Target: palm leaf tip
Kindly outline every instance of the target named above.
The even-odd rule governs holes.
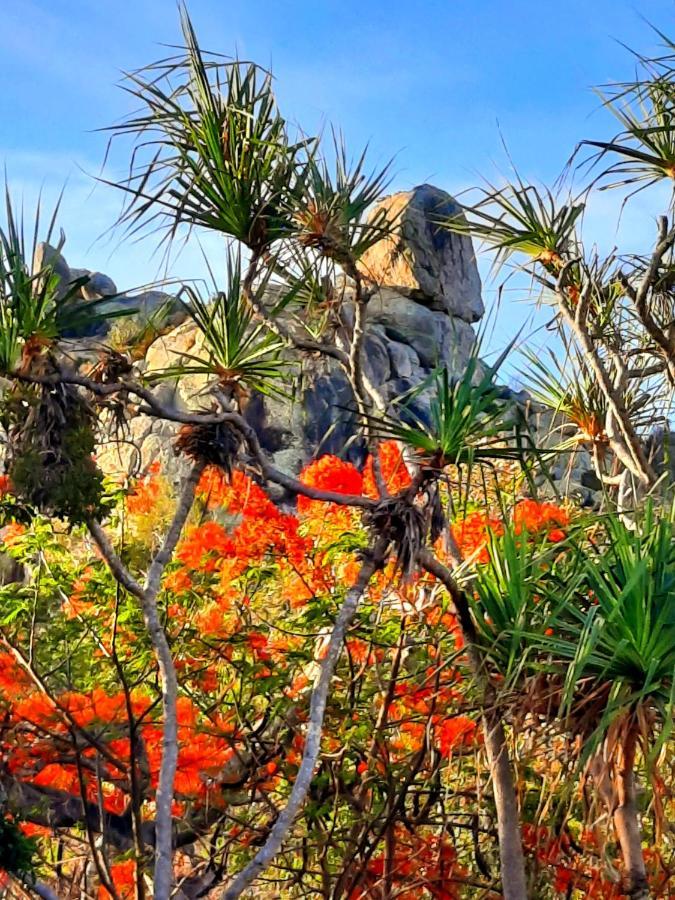
[[[384,438],[399,440],[410,447],[427,466],[438,469],[448,466],[499,459],[519,459],[521,453],[510,445],[504,436],[513,429],[508,420],[511,405],[504,398],[502,388],[495,383],[497,368],[486,369],[478,358],[477,347],[461,376],[453,378],[446,368],[436,369],[425,381],[394,403],[392,412],[378,419],[373,419],[372,429]]]
[[[521,252],[550,269],[559,269],[570,246],[575,240],[575,225],[584,208],[584,203],[572,200],[561,202],[550,190],[541,190],[533,185],[526,185],[520,182],[501,188],[483,189],[481,198],[474,206],[465,206],[462,213],[454,216],[443,223],[449,230],[478,237],[497,252],[497,261],[501,263],[514,253]]]
[[[228,258],[226,288],[206,299],[195,286],[186,285],[181,292],[180,301],[202,335],[203,343],[202,355],[182,354],[183,359],[178,365],[155,373],[153,377],[158,379],[190,374],[213,376],[226,391],[243,399],[247,391],[254,390],[264,393],[282,392],[282,381],[288,378],[290,363],[283,353],[285,343],[257,319],[242,287],[240,255],[230,254]]]

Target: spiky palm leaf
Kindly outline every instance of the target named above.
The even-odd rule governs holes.
[[[498,459],[520,459],[519,451],[506,445],[502,435],[507,429],[508,404],[503,398],[503,392],[495,383],[496,367],[480,374],[482,366],[475,351],[460,378],[452,379],[446,368],[437,370],[419,386],[399,399],[395,406],[395,413],[372,419],[372,431],[385,439],[395,439],[410,447],[425,464],[435,467],[467,464]],[[416,401],[425,393],[430,395],[428,415],[419,408]]]
[[[443,221],[442,225],[450,230],[479,237],[496,252],[496,264],[501,264],[518,251],[554,271],[559,269],[575,240],[575,225],[584,208],[583,203],[571,200],[562,204],[548,189],[541,190],[533,185],[525,185],[520,180],[503,188],[489,187],[481,190],[482,197],[474,206],[464,207],[464,214]]]
[[[675,180],[675,78],[656,73],[652,79],[621,86],[610,96],[605,99],[605,103],[622,124],[624,130],[610,141],[584,141],[584,145],[599,148],[599,159],[608,154],[619,156],[619,161],[611,165],[602,173],[603,177],[620,175],[624,177],[603,186],[604,189],[638,183],[647,187],[663,179]]]
[[[547,595],[542,584],[553,586],[563,578],[570,579],[571,574],[568,566],[563,576],[559,570],[559,547],[543,542],[531,543],[523,533],[517,534],[513,525],[506,525],[502,536],[491,535],[489,541],[489,561],[472,572],[472,591],[469,595],[478,641],[492,671],[508,690],[524,686],[527,680],[551,669],[540,657],[541,641],[560,615],[561,603],[552,589]]]
[[[588,692],[605,685],[605,695],[598,694],[603,705],[587,721],[588,755],[606,737],[612,724],[640,710],[643,723],[657,718],[666,734],[671,730],[675,696],[675,572],[674,511],[658,512],[650,502],[629,527],[617,514],[609,514],[599,520],[592,545],[571,546],[569,563],[578,574],[551,587],[558,601],[564,599],[555,634],[541,639],[542,648],[566,676],[564,708],[572,716],[579,704],[587,706]]]
[[[49,256],[38,271],[34,268],[39,237],[49,244],[53,235],[59,207],[58,202],[47,225],[46,232],[42,235],[41,206],[37,203],[31,230],[31,237],[27,237],[22,210],[17,217],[7,185],[5,191],[5,221],[0,227],[0,372],[8,373],[14,370],[23,354],[35,352],[87,327],[108,319],[133,314],[134,309],[111,311],[104,310],[109,298],[96,301],[85,301],[78,295],[87,278],[76,279],[68,285],[62,285]],[[64,240],[62,235],[56,250],[60,250]]]
[[[559,449],[569,449],[582,441],[603,445],[607,443],[605,428],[607,413],[607,400],[581,354],[574,346],[568,347],[563,363],[558,356],[549,349],[545,357],[531,351],[523,352],[529,364],[522,374],[526,388],[533,398],[554,413],[558,421],[554,430],[563,431],[571,424],[577,427],[577,433],[559,444]]]
[[[223,386],[244,386],[265,393],[280,390],[279,381],[287,376],[289,363],[280,356],[285,344],[261,323],[255,321],[255,315],[242,290],[241,261],[238,255],[229,254],[227,268],[228,282],[225,291],[220,291],[211,299],[205,299],[196,287],[189,285],[184,287],[179,298],[203,336],[206,355],[202,357],[187,353],[180,353],[185,361],[173,367],[151,374],[151,380],[177,377],[187,374],[214,375]]]
[[[334,174],[325,158],[319,157],[319,146],[309,155],[291,197],[292,206],[289,211],[297,229],[295,237],[304,246],[312,248],[322,255],[343,265],[357,260],[375,243],[387,234],[391,227],[385,210],[381,209],[371,219],[366,219],[366,212],[383,193],[389,181],[389,164],[379,171],[366,174],[366,151],[351,165],[343,142],[334,135]]]
[[[161,61],[127,76],[126,90],[141,103],[143,111],[111,129],[114,135],[129,135],[137,140],[128,177],[116,185],[130,196],[120,220],[131,234],[147,225],[167,226],[165,239],[172,240],[181,225],[198,226],[231,236],[259,253],[294,228],[284,209],[287,192],[294,182],[299,155],[309,142],[289,143],[285,121],[277,109],[270,74],[253,64],[237,61],[228,63],[202,51],[185,8],[180,13],[186,54]]]

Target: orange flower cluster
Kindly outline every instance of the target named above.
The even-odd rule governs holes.
[[[400,447],[395,440],[382,442],[378,448],[378,453],[381,471],[388,491],[392,494],[396,494],[408,487],[411,482],[410,473],[405,463]],[[363,474],[363,493],[367,496],[374,498],[379,496],[373,470],[373,460],[370,456],[366,463]]]
[[[194,573],[217,574],[225,594],[231,590],[232,582],[250,566],[261,563],[267,555],[301,566],[311,542],[299,535],[297,518],[281,512],[258,485],[244,473],[235,472],[230,483],[219,470],[210,468],[205,471],[198,486],[198,492],[204,499],[209,508],[224,508],[231,516],[239,518],[239,523],[230,529],[214,521],[207,521],[191,529],[177,550],[177,558],[186,569],[180,574],[172,573],[167,580],[167,586],[187,588]]]
[[[402,757],[420,749],[427,737],[428,724],[431,723],[434,742],[444,757],[448,757],[456,750],[476,744],[480,737],[476,722],[458,712],[464,699],[458,688],[460,675],[452,667],[442,666],[429,666],[422,682],[401,682],[395,686],[395,699],[390,705],[388,711],[389,724],[398,726],[399,737],[393,737],[388,743],[395,759],[399,753]]]
[[[21,696],[30,687],[31,682],[25,672],[16,662],[13,656],[9,653],[3,653],[0,653],[0,702],[5,703],[15,700]]]
[[[60,695],[54,702],[40,693],[25,687],[10,708],[10,724],[16,731],[14,741],[0,744],[0,751],[6,754],[10,773],[39,786],[54,788],[80,796],[80,782],[76,762],[68,762],[63,748],[68,746],[70,731],[69,718],[79,726],[95,732],[100,742],[106,745],[113,758],[105,761],[101,771],[104,806],[111,813],[122,814],[127,806],[131,749],[125,696],[122,692],[112,695],[99,688],[83,693],[70,692]],[[234,754],[234,729],[224,717],[213,714],[203,723],[199,711],[190,698],[182,697],[178,700],[179,748],[176,781],[176,797],[204,801],[209,790],[208,779],[221,770]],[[153,701],[148,695],[138,693],[131,696],[132,713],[136,723],[141,722],[138,732],[148,764],[151,788],[156,789],[162,754],[162,737],[161,724],[148,717]],[[86,770],[83,775],[88,799],[97,804],[98,780]]]
[[[0,498],[5,494],[10,493],[12,489],[10,480],[8,475],[0,474]]]
[[[363,487],[363,475],[351,464],[331,455],[324,455],[307,466],[303,471],[300,478],[303,484],[322,490],[347,495],[361,495]],[[298,510],[305,513],[312,503],[317,502],[301,496],[298,500]]]
[[[136,895],[135,889],[136,871],[136,864],[134,860],[129,859],[114,863],[110,867],[110,874],[113,885],[120,900],[132,900]],[[98,900],[110,900],[111,895],[105,887],[100,886],[98,892]]]
[[[548,827],[525,823],[522,827],[523,846],[527,854],[535,858],[541,867],[551,869],[554,890],[561,896],[571,896],[574,891],[579,891],[592,900],[617,900],[624,896],[620,886],[605,877],[604,868],[589,866],[587,857],[578,854],[568,833],[554,834]],[[589,841],[586,835],[582,843],[588,847]]]
[[[366,876],[357,887],[350,892],[348,900],[366,900],[380,895],[386,870],[392,882],[393,893],[400,900],[417,900],[421,897],[429,897],[435,900],[458,900],[465,895],[465,884],[466,870],[458,863],[455,849],[447,836],[440,837],[432,834],[425,834],[421,829],[411,834],[404,826],[400,825],[395,828],[391,841],[392,858],[388,860],[384,854],[373,857],[368,864]]]
[[[361,496],[363,489],[363,477],[356,467],[331,455],[324,455],[307,466],[300,475],[300,480],[309,487],[339,494]],[[353,509],[339,504],[312,500],[300,494],[297,504],[298,513],[305,524],[305,530],[315,538],[326,537],[330,534],[338,535],[354,528],[355,516]]]
[[[446,718],[435,730],[435,737],[442,757],[449,758],[457,749],[474,746],[478,740],[478,725],[474,720],[462,715]]]
[[[26,533],[26,527],[20,523],[16,522],[11,522],[0,529],[0,545],[4,545],[6,548],[10,548],[15,545],[20,538]]]
[[[127,497],[126,504],[128,512],[133,515],[147,515],[153,511],[163,487],[162,483],[159,477],[160,469],[160,462],[155,462],[149,468],[145,476],[138,480],[133,490]]]
[[[481,511],[470,512],[466,517],[454,523],[451,528],[452,536],[463,557],[481,563],[487,563],[489,558],[488,548],[490,532],[498,537],[503,533],[504,529],[501,521]]]
[[[546,532],[547,539],[552,542],[558,542],[564,540],[566,536],[565,528],[569,525],[569,513],[564,509],[550,502],[541,502],[531,499],[525,499],[518,502],[513,509],[512,516],[515,533],[533,536]],[[451,533],[464,559],[484,564],[489,560],[488,550],[490,534],[498,537],[504,533],[504,525],[501,519],[494,517],[483,511],[473,511],[455,522],[451,528]]]
[[[526,533],[530,535],[534,535],[546,531],[548,539],[553,542],[558,542],[564,539],[566,535],[564,530],[569,524],[569,515],[566,510],[550,502],[541,502],[531,499],[524,499],[517,503],[513,511],[513,518],[516,534]]]
[[[180,544],[177,554],[177,559],[191,571],[214,572],[223,558],[235,555],[235,544],[227,530],[217,522],[207,521],[189,529],[187,535]]]
[[[235,471],[230,480],[222,470],[213,466],[206,468],[201,477],[197,489],[198,495],[202,497],[206,504],[208,509],[225,508],[233,515],[249,516],[255,518],[262,518],[267,515],[271,515],[278,510],[264,490],[243,472]]]

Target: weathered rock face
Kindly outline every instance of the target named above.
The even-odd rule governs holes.
[[[55,274],[59,276],[58,292],[60,297],[67,293],[69,283],[73,280],[68,266],[63,256],[58,249],[45,242],[41,242],[36,245],[33,258],[33,272],[41,272],[45,267],[50,266]]]
[[[424,304],[470,323],[478,321],[484,313],[480,279],[470,237],[453,233],[439,226],[440,221],[462,215],[461,207],[450,195],[438,188],[425,184],[406,192],[397,193],[381,201],[373,210],[372,217],[383,209],[394,226],[392,233],[381,240],[366,253],[362,261],[362,269],[380,285],[396,289],[413,297]]]

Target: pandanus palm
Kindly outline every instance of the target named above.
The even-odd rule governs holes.
[[[56,256],[47,254],[41,263],[37,252],[39,239],[49,244],[54,234],[59,207],[58,203],[43,230],[41,208],[37,205],[31,224],[28,228],[22,211],[16,208],[6,187],[4,221],[0,226],[0,374],[12,373],[18,365],[27,372],[34,358],[69,335],[107,319],[131,314],[134,310],[110,312],[105,309],[106,300],[86,301],[80,297],[80,289],[87,280],[84,276],[64,285],[54,267]],[[64,241],[62,235],[56,254]]]
[[[448,466],[470,469],[475,465],[491,465],[497,460],[522,458],[522,454],[505,440],[504,433],[513,429],[508,423],[509,406],[495,382],[499,363],[491,369],[482,369],[477,345],[463,374],[454,380],[444,368],[436,372],[421,389],[430,391],[430,407],[428,416],[414,406],[419,390],[402,398],[395,413],[373,423],[374,430],[407,446],[418,470],[411,491],[425,487],[430,500],[437,500],[436,481]],[[527,890],[515,785],[500,703],[497,698],[465,590],[458,589],[457,581],[424,547],[425,542],[436,537],[433,502],[429,504],[431,514],[424,523],[412,515],[403,516],[396,507],[399,498],[384,498],[373,513],[373,520],[381,532],[390,535],[401,568],[406,571],[408,561],[418,559],[427,570],[444,584],[453,600],[467,645],[467,659],[480,692],[485,741],[495,799],[503,890],[507,900],[524,900]]]
[[[126,312],[106,312],[103,301],[85,301],[79,296],[85,277],[64,285],[54,266],[55,257],[45,254],[42,263],[37,252],[39,237],[48,244],[55,229],[58,204],[43,234],[38,203],[31,229],[27,229],[23,214],[15,211],[10,195],[6,189],[5,217],[0,229],[0,374],[20,379],[7,394],[1,423],[7,437],[6,468],[19,498],[49,514],[68,518],[72,523],[100,508],[102,501],[102,477],[92,458],[96,417],[90,405],[72,385],[35,383],[58,372],[58,345],[68,336],[85,327]]]
[[[501,188],[490,186],[480,189],[480,198],[476,204],[465,208],[464,214],[441,223],[451,231],[478,236],[496,252],[496,263],[500,264],[514,254],[519,252],[540,263],[550,272],[557,272],[574,249],[576,239],[575,226],[584,208],[583,203],[572,199],[562,202],[549,190],[542,190],[519,180],[514,184]]]
[[[568,576],[559,580],[543,579],[540,586],[543,603],[555,604],[555,615],[549,623],[555,634],[536,639],[565,680],[560,711],[584,741],[583,759],[611,816],[624,859],[626,889],[631,899],[649,897],[643,855],[636,785],[636,769],[640,758],[648,775],[655,775],[655,761],[672,728],[675,681],[675,514],[659,512],[649,505],[630,527],[615,513],[602,517],[591,531],[592,538],[570,546],[567,551]],[[655,806],[659,808],[658,787],[655,788]]]
[[[281,355],[285,344],[256,318],[242,286],[240,255],[229,253],[227,259],[225,290],[216,291],[214,296],[206,300],[194,286],[184,286],[181,298],[186,311],[201,334],[202,347],[198,353],[182,353],[176,365],[151,373],[148,377],[149,381],[178,378],[187,375],[197,375],[206,379],[207,389],[216,395],[220,404],[237,412],[244,412],[252,393],[281,393],[281,382],[289,376],[290,362]],[[176,448],[193,459],[220,466],[229,472],[241,443],[241,435],[225,422],[213,424],[187,425],[181,429]]]
[[[124,190],[129,199],[120,220],[131,234],[151,223],[159,227],[166,226],[166,239],[171,242],[181,226],[205,228],[236,239],[258,254],[265,252],[273,242],[291,233],[295,227],[286,205],[289,188],[293,185],[300,155],[309,143],[303,139],[292,145],[288,138],[286,123],[277,108],[270,74],[253,64],[239,61],[229,62],[201,51],[188,14],[183,8],[181,20],[186,53],[129,74],[124,87],[142,104],[139,112],[111,130],[115,136],[128,135],[137,141],[127,179],[113,185]]]

